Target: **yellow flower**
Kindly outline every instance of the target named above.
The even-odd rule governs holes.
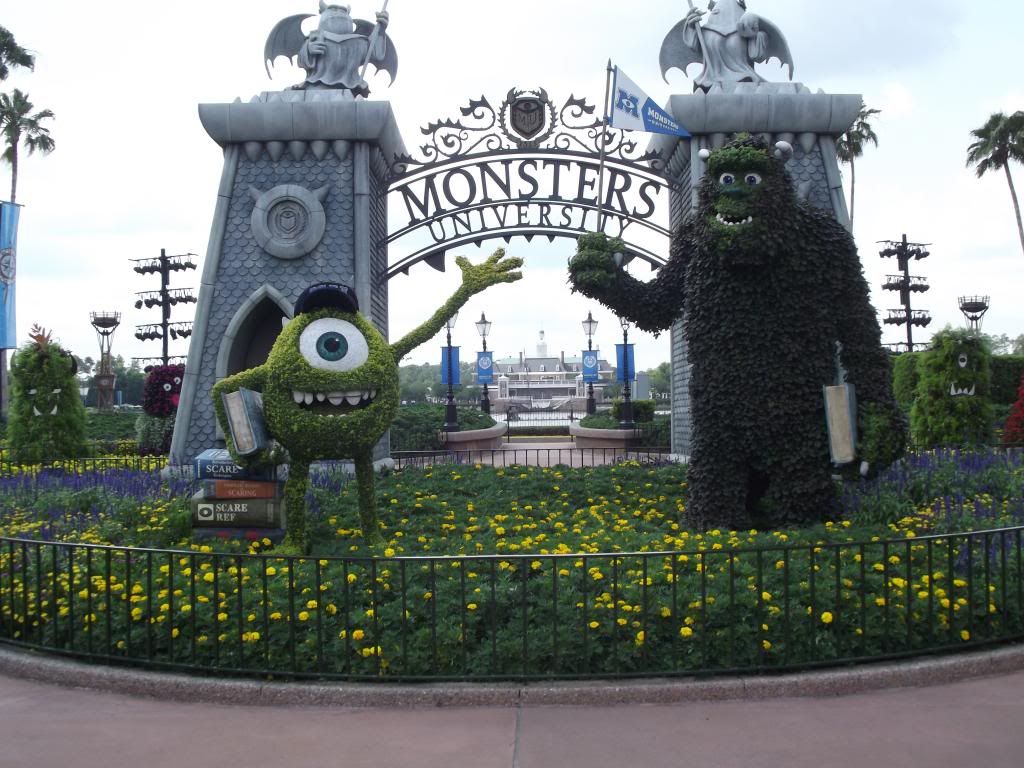
[[[470,611],[474,611],[478,609],[476,608],[478,607],[476,603],[468,603],[466,608]]]
[[[644,644],[645,640],[645,632],[642,630],[636,633],[635,640],[635,645],[640,646]]]
[[[277,571],[275,567],[273,566],[268,566],[265,570],[265,574],[268,576],[272,576],[276,575]]]
[[[827,625],[833,623],[833,615],[830,611],[826,611],[821,614],[820,618],[823,623]]]
[[[762,640],[762,646],[764,650],[771,650],[772,646],[772,644],[769,640],[765,639],[766,640]]]
[[[308,621],[309,617],[309,613],[306,611],[300,611],[298,615],[298,620],[303,622]]]
[[[346,578],[347,583],[350,584],[354,583],[357,579],[356,575],[352,573],[349,573]]]
[[[358,641],[364,639],[365,635],[364,631],[361,629],[357,629],[352,632],[352,638]]]
[[[966,642],[970,640],[970,632],[967,629],[961,630],[960,635],[961,639]]]
[[[215,579],[214,573],[210,572],[206,572],[203,577],[204,581],[208,583],[212,583]]]
[[[594,630],[598,629],[600,623],[596,621],[592,621],[589,623],[589,627]]]
[[[394,548],[390,547],[386,547],[388,548],[385,548],[384,553],[385,557],[394,557],[395,553],[395,552]]]
[[[217,617],[218,621],[223,622],[227,620],[228,618],[228,614],[224,612],[218,612]]]
[[[269,619],[274,621],[281,620],[282,616],[283,615],[279,612],[275,611],[276,612],[272,612],[269,616]]]
[[[690,638],[693,634],[693,630],[688,626],[682,626],[679,631],[680,636],[684,638]]]
[[[764,591],[763,591],[761,596],[763,601],[765,602],[769,602],[771,601],[773,596],[770,592]]]
[[[309,600],[306,607],[310,609],[316,609],[318,604],[316,600]]]

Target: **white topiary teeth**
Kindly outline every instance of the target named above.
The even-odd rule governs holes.
[[[753,220],[752,216],[748,216],[746,219],[736,222],[732,222],[728,220],[720,213],[716,215],[716,220],[723,225],[729,227],[750,224]]]
[[[956,384],[951,383],[950,388],[950,396],[975,396],[976,384],[972,384],[971,388],[959,388],[954,385]]]
[[[335,406],[339,406],[346,402],[354,406],[363,401],[372,401],[377,395],[377,389],[367,390],[337,391],[326,393],[319,392],[313,393],[293,389],[293,399],[296,404],[302,404],[311,405],[314,401],[319,402],[326,401]]]

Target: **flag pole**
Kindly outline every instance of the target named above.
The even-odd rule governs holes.
[[[603,231],[603,225],[602,221],[603,211],[604,172],[606,151],[608,140],[607,132],[609,124],[608,114],[609,108],[609,96],[611,88],[611,81],[613,70],[610,58],[606,70],[606,80],[604,98],[604,107],[602,115],[602,127],[600,137],[598,190],[597,231]]]
[[[374,27],[369,38],[369,44],[365,58],[359,74],[360,80],[364,80],[366,70],[372,56],[373,49],[376,43],[377,38],[379,35],[380,25],[378,22]],[[384,0],[381,13],[386,12],[389,0]]]

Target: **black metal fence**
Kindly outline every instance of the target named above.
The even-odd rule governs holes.
[[[456,451],[391,452],[397,470],[406,467],[425,467],[438,464],[472,465],[477,464],[506,467],[515,465],[587,467],[608,465],[628,461],[633,461],[645,464],[660,464],[677,460],[666,450],[654,449],[610,448],[606,449],[552,448],[521,448],[507,447],[503,449]]]
[[[5,643],[102,661],[166,668],[262,676],[339,678],[349,680],[520,680],[662,676],[787,670],[966,648],[1024,637],[1024,527],[867,542],[825,542],[815,545],[657,552],[436,557],[325,558],[151,550],[0,538],[0,637]]]

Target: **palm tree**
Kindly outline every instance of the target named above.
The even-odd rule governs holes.
[[[31,69],[34,68],[34,57],[16,42],[12,33],[0,25],[0,81],[5,80],[9,73],[11,66],[19,66]]]
[[[878,147],[878,138],[869,122],[873,116],[880,114],[881,110],[868,108],[863,104],[855,122],[840,138],[836,144],[837,155],[841,163],[849,163],[851,168],[850,211],[851,230],[853,224],[855,205],[855,159],[863,156],[865,147],[869,142]]]
[[[1024,250],[1024,227],[1022,223],[1020,207],[1010,171],[1009,161],[1024,162],[1024,111],[1018,111],[1008,117],[1002,112],[992,114],[984,126],[970,133],[976,140],[968,147],[967,166],[976,166],[976,173],[979,178],[991,170],[1004,170],[1009,188],[1015,213],[1022,250]]]
[[[23,143],[30,155],[37,151],[46,154],[54,150],[55,142],[41,121],[55,117],[50,109],[44,109],[32,114],[33,106],[26,94],[15,88],[11,94],[0,94],[0,130],[7,146],[1,157],[12,165],[11,203],[16,202],[16,191],[18,175],[18,158],[19,146]]]

